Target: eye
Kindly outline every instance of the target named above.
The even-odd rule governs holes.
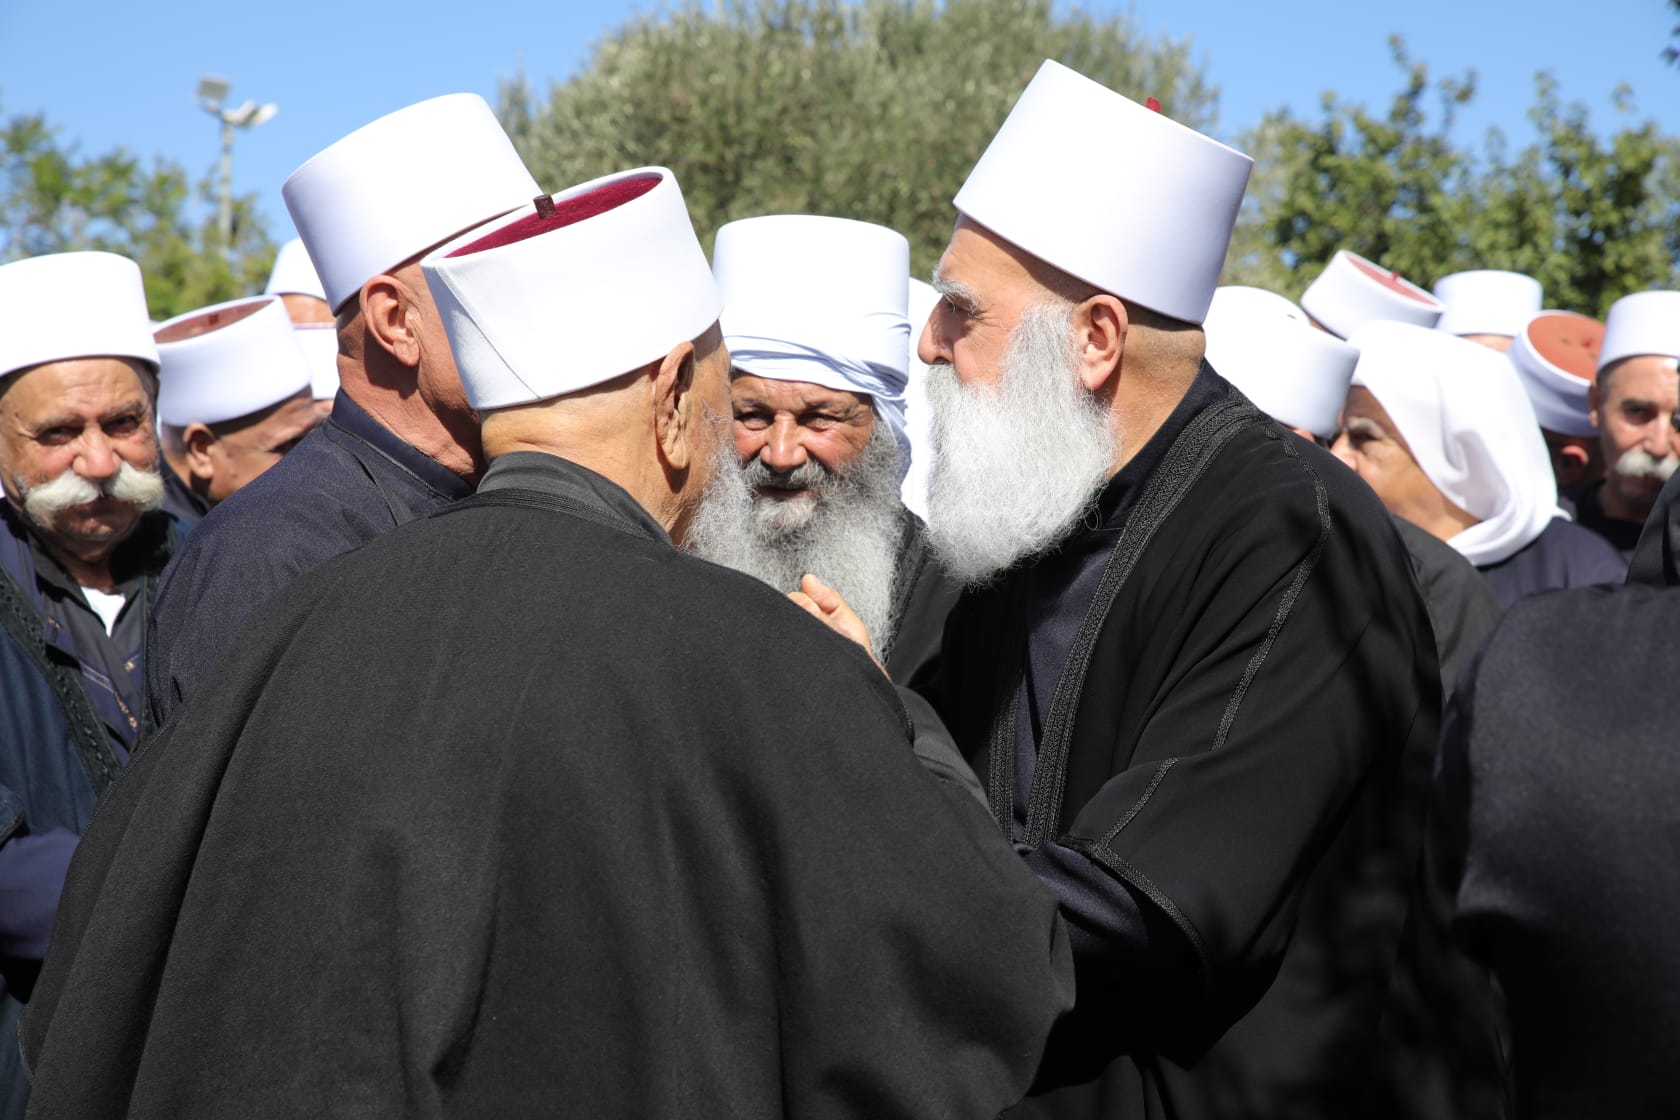
[[[141,422],[138,416],[130,415],[111,420],[104,425],[104,429],[109,436],[124,436],[132,434],[141,429]]]
[[[771,422],[768,414],[761,410],[755,409],[736,410],[734,419],[737,424],[749,430],[757,431],[767,428]]]
[[[64,425],[60,425],[43,430],[37,434],[36,438],[38,442],[51,446],[62,446],[75,440],[81,434],[79,428]]]

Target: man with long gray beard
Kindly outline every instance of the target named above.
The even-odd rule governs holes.
[[[757,577],[785,592],[797,591],[805,574],[814,574],[841,593],[869,631],[872,650],[896,683],[910,683],[938,652],[944,621],[960,590],[934,562],[922,522],[903,506],[899,487],[908,465],[903,395],[909,358],[908,243],[902,235],[877,225],[837,218],[788,215],[747,219],[722,226],[715,240],[713,269],[725,302],[721,320],[732,361],[734,437],[741,470],[720,472],[697,519],[690,548],[700,555]],[[824,267],[788,284],[811,261]]]
[[[153,591],[177,540],[172,518],[156,510],[164,495],[153,416],[157,357],[138,266],[114,254],[87,252],[38,257],[0,267],[0,304],[9,310],[0,341],[0,592],[0,1118],[22,1117],[29,1085],[18,1062],[15,1025],[43,960],[68,865],[97,799],[121,770],[136,742],[142,689],[140,658]]]
[[[1250,160],[1059,65],[1046,61],[954,200],[960,217],[934,277],[943,298],[920,336],[934,431],[928,522],[941,561],[971,588],[951,615],[930,696],[986,789],[996,824],[1059,899],[1076,954],[1077,1005],[1058,1027],[1022,1116],[1357,1115],[1372,1098],[1377,1040],[1421,836],[1422,798],[1438,722],[1439,682],[1431,631],[1398,538],[1376,496],[1323,450],[1271,421],[1205,363],[1202,328],[1249,172]],[[1348,891],[1381,904],[1347,906]]]

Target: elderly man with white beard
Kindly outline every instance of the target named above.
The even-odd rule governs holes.
[[[139,267],[114,254],[83,252],[33,258],[0,267],[0,306],[7,308],[7,327],[0,337],[0,568],[0,1118],[21,1117],[29,1087],[17,1060],[16,1023],[45,953],[67,866],[98,797],[119,773],[136,741],[142,688],[140,657],[152,594],[177,538],[171,517],[155,510],[164,494],[153,417],[158,352],[153,342]]]
[[[920,336],[935,437],[928,520],[939,557],[970,589],[951,615],[930,697],[986,787],[996,824],[1058,898],[1076,951],[1078,1002],[1053,1038],[1023,1116],[1354,1115],[1372,1096],[1377,1037],[1421,833],[1422,797],[1438,721],[1439,682],[1431,631],[1400,544],[1377,498],[1325,451],[1270,420],[1204,362],[1202,328],[1249,172],[1250,160],[1057,64],[1046,61],[954,200],[960,217],[934,277],[944,297]]]
[[[882,226],[832,217],[775,214],[723,225],[715,239],[713,269],[725,302],[721,322],[732,363],[733,431],[741,470],[720,472],[691,533],[690,551],[752,575],[787,593],[799,590],[804,575],[812,573],[842,594],[868,630],[872,651],[896,683],[909,683],[935,659],[946,616],[961,591],[939,568],[927,543],[925,525],[902,504],[899,487],[909,464],[904,397],[911,330],[907,318],[909,246],[903,235]]]

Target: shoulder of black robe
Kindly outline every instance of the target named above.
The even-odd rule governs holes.
[[[1499,620],[1501,608],[1485,578],[1461,553],[1421,528],[1397,516],[1392,520],[1405,547],[1433,629],[1444,698],[1449,696],[1462,668],[1480,647]]]
[[[932,781],[910,754],[903,708],[869,659],[758,582],[592,520],[539,510],[476,507],[414,523],[303,577],[255,614],[211,680],[144,749],[96,815],[74,863],[52,950],[24,1028],[38,1116],[625,1116],[989,1116],[1028,1085],[1052,1020],[1071,999],[1071,969],[1054,902],[994,833],[983,809],[962,789]]]
[[[1680,795],[1672,683],[1680,671],[1672,637],[1680,626],[1680,592],[1641,587],[1571,591],[1527,600],[1509,611],[1454,701],[1444,730],[1429,844],[1431,870],[1454,903],[1455,938],[1497,975],[1508,1003],[1515,1095],[1526,1115],[1666,1117],[1680,1098],[1680,1065],[1674,1062],[1675,1039],[1680,1038],[1680,967],[1669,933],[1680,920],[1680,835],[1673,808]]]
[[[945,573],[928,542],[926,524],[914,513],[906,508],[903,512],[904,527],[894,581],[894,638],[885,660],[885,667],[893,681],[912,687],[929,672],[939,653],[946,618],[961,595],[961,587]]]
[[[1680,472],[1666,482],[1649,514],[1629,562],[1626,583],[1656,587],[1670,587],[1680,585]]]
[[[1335,1078],[1336,1044],[1362,1041],[1374,1032],[1406,909],[1439,713],[1438,671],[1427,617],[1389,517],[1368,487],[1326,452],[1275,427],[1234,391],[1193,420],[1139,499],[1111,564],[1129,565],[1095,631],[1065,747],[1041,747],[1031,804],[1051,815],[1058,842],[1082,851],[1164,912],[1194,950],[1195,969],[1162,978],[1152,991],[1080,992],[1081,1047],[1047,1055],[1046,1084],[1089,1078],[1119,1051],[1132,1055],[1043,1115],[1102,1115],[1127,1098],[1218,1116],[1218,1080],[1229,1075],[1240,1088]],[[937,700],[950,727],[992,794],[995,818],[1012,803],[1011,734],[994,737],[1017,680],[998,666],[1021,641],[1017,574],[961,603],[950,620]],[[1293,978],[1216,1059],[1205,1049],[1267,994],[1280,969]],[[1311,936],[1291,939],[1297,916],[1325,904]],[[1331,972],[1343,923],[1349,977]],[[1333,897],[1349,883],[1371,914]],[[1207,1060],[1186,1073],[1168,1059],[1192,1062]]]
[[[1479,568],[1502,607],[1507,608],[1522,598],[1541,592],[1622,583],[1626,577],[1627,563],[1611,544],[1598,534],[1560,517],[1554,517],[1536,539],[1506,559]]]
[[[1605,511],[1602,502],[1604,480],[1600,479],[1593,482],[1579,485],[1559,494],[1559,505],[1572,513],[1574,523],[1600,536],[1616,550],[1626,564],[1631,559],[1643,528],[1643,522],[1632,522],[1609,516]]]

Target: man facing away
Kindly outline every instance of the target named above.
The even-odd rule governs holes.
[[[476,497],[390,534],[301,578],[253,615],[229,659],[154,742],[102,813],[76,876],[24,1035],[41,1117],[290,1116],[991,1117],[1026,1090],[1053,1019],[1070,1001],[1068,955],[1053,899],[1021,867],[968,790],[926,774],[911,755],[905,712],[878,668],[762,582],[677,552],[713,473],[730,468],[728,358],[716,323],[720,300],[672,175],[647,167],[585,184],[449,246],[424,264],[492,463]],[[363,651],[375,641],[385,652],[373,672]]]
[[[1400,932],[1423,815],[1392,812],[1394,797],[1420,796],[1438,720],[1438,678],[1429,625],[1400,546],[1376,497],[1322,450],[1269,420],[1204,363],[1201,330],[1249,171],[1249,159],[1050,61],[1037,74],[954,201],[960,216],[935,276],[944,299],[921,334],[936,447],[929,497],[929,530],[946,568],[972,586],[948,621],[934,702],[986,787],[997,826],[1058,896],[1074,947],[1079,1003],[1054,1035],[1025,1116],[1346,1115],[1362,1093]],[[1367,912],[1346,907],[1348,891],[1388,901]]]
[[[908,683],[936,656],[946,615],[960,592],[934,562],[921,520],[905,508],[899,492],[909,457],[903,401],[911,330],[906,316],[909,246],[904,236],[878,225],[825,216],[782,215],[746,219],[724,225],[716,235],[713,266],[725,302],[721,321],[733,365],[734,438],[741,470],[722,472],[694,536],[698,554],[759,577],[788,593],[799,589],[803,575],[813,573],[842,594],[869,630],[874,650],[895,682]]]
[[[443,329],[417,263],[428,250],[527,201],[538,191],[488,105],[476,95],[458,94],[428,100],[378,119],[314,156],[287,180],[282,192],[338,317],[340,391],[328,420],[279,465],[216,510],[193,532],[165,578],[155,613],[146,679],[147,717],[158,727],[204,679],[248,613],[298,574],[469,493],[483,465],[476,420],[463,395]]]
[[[171,517],[157,509],[164,495],[153,416],[157,356],[138,265],[113,253],[79,252],[33,258],[0,266],[0,305],[8,309],[7,329],[0,333],[0,700],[0,1118],[22,1117],[28,1091],[15,1043],[18,1018],[46,952],[67,867],[99,797],[113,783],[139,738],[143,642],[148,608],[177,536]]]

